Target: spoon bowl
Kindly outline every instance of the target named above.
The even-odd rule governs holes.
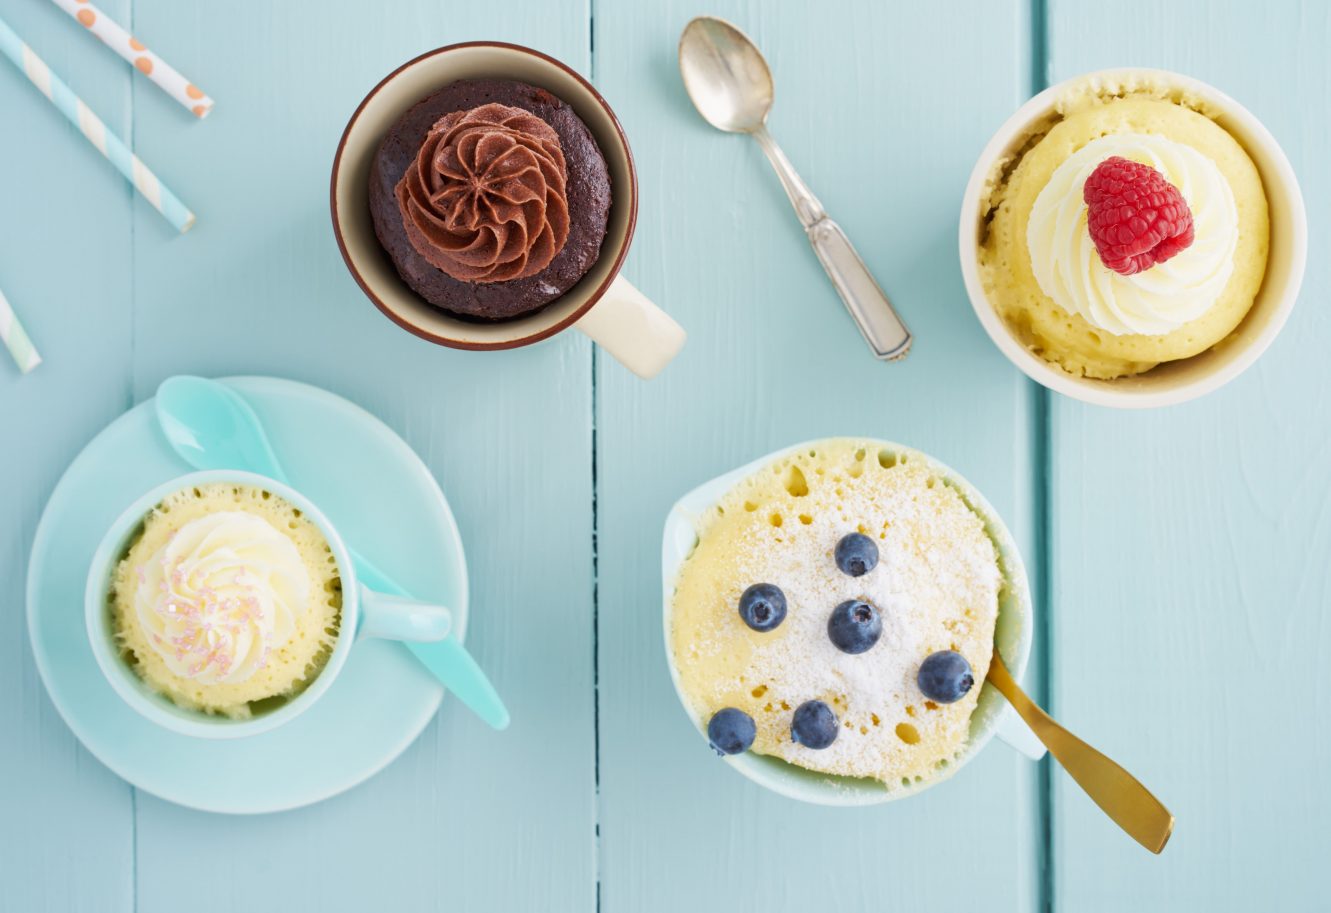
[[[686,90],[698,111],[712,126],[727,132],[751,133],[764,125],[773,102],[775,85],[767,62],[757,47],[738,28],[723,20],[712,17],[698,17],[688,23],[681,36],[679,47],[680,67]]]
[[[193,467],[200,470],[242,469],[286,483],[287,479],[257,416],[245,400],[225,385],[199,377],[178,376],[166,379],[159,387],[154,404],[159,424],[172,448]]]

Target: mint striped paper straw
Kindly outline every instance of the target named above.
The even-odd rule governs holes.
[[[55,106],[134,186],[178,231],[185,232],[194,225],[195,217],[173,193],[128,148],[13,31],[0,17],[0,49]]]
[[[21,373],[27,373],[40,364],[41,358],[36,350],[2,291],[0,291],[0,337],[11,354]]]

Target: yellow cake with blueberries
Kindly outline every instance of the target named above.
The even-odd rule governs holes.
[[[332,551],[316,525],[295,506],[276,495],[255,487],[219,483],[184,489],[167,497],[151,511],[116,570],[111,597],[114,629],[124,657],[144,682],[185,708],[242,720],[297,695],[318,675],[329,657],[340,626],[341,580]]]
[[[1002,579],[996,550],[982,520],[962,495],[918,453],[885,451],[872,442],[836,438],[782,457],[741,482],[700,521],[697,544],[680,569],[673,592],[669,646],[685,702],[714,749],[725,755],[750,750],[825,774],[876,779],[893,788],[927,780],[953,761],[966,746],[970,723],[990,661]]]
[[[989,301],[1026,347],[1072,374],[1105,380],[1142,373],[1161,363],[1189,358],[1222,343],[1246,316],[1263,281],[1269,246],[1268,206],[1260,175],[1240,143],[1215,120],[1220,115],[1199,98],[1148,75],[1116,80],[1089,78],[1060,96],[1050,117],[1036,126],[1016,154],[1000,160],[989,177],[981,204],[989,219],[979,256],[980,275]],[[1148,167],[1185,201],[1190,231],[1183,243],[1151,262],[1163,248],[1146,251],[1146,261],[1133,270],[1107,266],[1101,247],[1123,230],[1149,229],[1155,212],[1144,202],[1142,217],[1129,206],[1109,235],[1095,233],[1095,202],[1087,202],[1087,187],[1107,160],[1116,158]],[[1125,199],[1120,196],[1105,206],[1112,222]],[[1146,195],[1134,198],[1129,187],[1127,204],[1154,199]]]

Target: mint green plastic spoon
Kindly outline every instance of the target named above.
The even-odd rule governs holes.
[[[174,451],[187,463],[197,469],[226,469],[250,471],[291,485],[256,414],[242,396],[221,383],[195,376],[177,376],[165,379],[156,392],[155,407],[159,424]],[[509,713],[487,676],[467,651],[451,635],[441,642],[404,644],[454,695],[491,727],[503,731],[510,723]],[[358,552],[347,546],[360,581],[373,590],[400,596],[411,596]]]

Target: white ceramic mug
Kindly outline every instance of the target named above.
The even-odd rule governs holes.
[[[891,788],[872,780],[842,777],[806,770],[784,760],[751,752],[725,757],[725,761],[751,780],[782,795],[816,804],[843,806],[877,804],[911,796],[952,776],[996,736],[1032,761],[1044,756],[1045,748],[995,689],[985,682],[971,720],[968,741],[959,758],[933,776],[919,783]],[[1026,668],[1032,644],[1032,607],[1025,566],[1009,531],[984,497],[957,473],[928,455],[892,442],[871,441],[881,449],[931,467],[934,473],[948,481],[984,521],[986,531],[994,544],[1004,579],[994,637],[996,645],[1015,680],[1020,680]],[[689,709],[670,647],[674,589],[681,565],[698,543],[698,525],[737,484],[788,454],[818,447],[818,440],[783,448],[699,486],[676,502],[666,518],[662,550],[663,616],[667,660],[676,692],[684,708]]]
[[[108,529],[93,556],[85,589],[85,618],[91,649],[104,676],[121,699],[142,716],[176,733],[203,738],[233,738],[253,735],[276,728],[304,712],[329,689],[342,670],[354,642],[361,637],[430,642],[445,639],[452,625],[448,609],[368,590],[357,581],[354,565],[337,531],[317,507],[289,486],[253,473],[225,470],[211,470],[187,474],[163,483],[136,499]],[[272,492],[292,504],[313,522],[328,544],[338,568],[342,589],[339,634],[325,665],[304,691],[272,710],[242,721],[183,708],[142,680],[125,660],[115,635],[110,602],[114,573],[148,514],[170,494],[191,487],[221,482]]]
[[[1025,103],[999,129],[980,154],[966,188],[960,213],[959,248],[962,273],[970,302],[988,335],[1008,359],[1028,376],[1051,390],[1090,403],[1121,408],[1147,408],[1192,400],[1231,381],[1255,361],[1280,332],[1298,296],[1307,259],[1307,230],[1305,209],[1298,181],[1281,147],[1260,121],[1238,102],[1206,83],[1167,71],[1125,67],[1080,75],[1048,88]],[[1140,375],[1107,380],[1074,376],[1027,349],[1000,316],[985,294],[978,267],[979,244],[987,216],[981,202],[986,186],[1002,162],[1018,152],[1035,129],[1047,124],[1059,99],[1073,86],[1095,80],[1119,82],[1143,79],[1175,87],[1221,113],[1216,121],[1240,143],[1259,170],[1268,202],[1270,218],[1270,248],[1265,277],[1249,313],[1229,337],[1211,349],[1189,358],[1162,364]]]
[[[641,377],[653,377],[680,351],[687,336],[681,327],[619,274],[633,237],[638,203],[637,179],[630,146],[613,111],[589,82],[563,63],[530,48],[498,42],[471,42],[443,47],[415,58],[388,75],[360,103],[342,135],[332,169],[331,203],[334,232],[346,264],[363,291],[388,318],[415,335],[447,347],[475,350],[507,349],[532,344],[576,326]],[[512,79],[547,89],[568,104],[591,131],[608,165],[613,195],[606,234],[598,261],[571,289],[549,306],[529,316],[498,322],[474,322],[457,319],[428,304],[404,283],[377,240],[367,202],[372,160],[386,132],[409,107],[456,80],[486,78]]]

